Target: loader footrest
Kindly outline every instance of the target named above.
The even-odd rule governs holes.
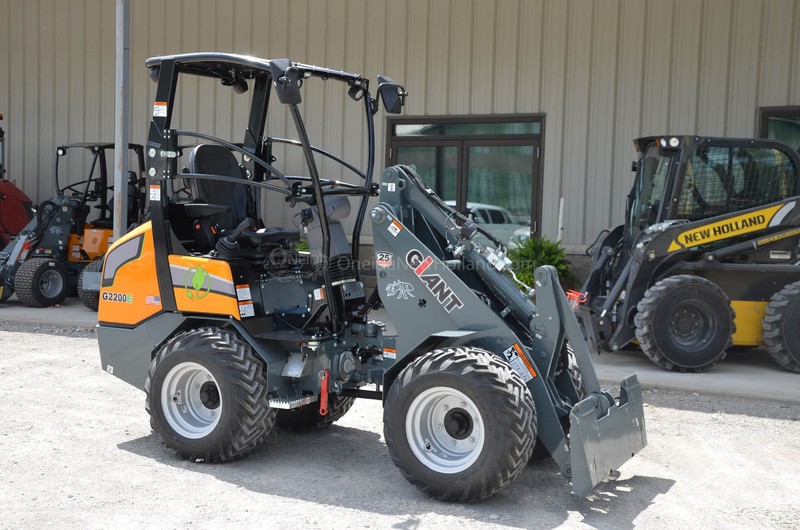
[[[305,396],[294,398],[273,398],[269,399],[269,407],[277,409],[285,409],[285,410],[297,408],[312,403],[318,399],[316,395],[312,395],[310,396]]]
[[[574,494],[583,496],[647,445],[641,388],[636,375],[632,375],[621,382],[619,402],[608,409],[605,415],[598,417],[597,396],[590,397],[581,401],[574,406],[570,414],[570,445],[572,481],[572,490]]]

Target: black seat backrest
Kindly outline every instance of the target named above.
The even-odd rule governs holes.
[[[245,185],[238,185],[218,180],[196,179],[189,179],[190,187],[195,202],[224,205],[232,208],[229,212],[213,216],[213,220],[223,229],[234,228],[247,217],[247,190]],[[221,145],[213,144],[202,144],[194,147],[189,156],[189,169],[191,173],[201,174],[218,175],[242,179],[246,178],[233,153],[227,148]]]

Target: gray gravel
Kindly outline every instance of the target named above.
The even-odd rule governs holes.
[[[645,394],[649,446],[621,469],[618,477],[598,487],[588,498],[574,498],[550,460],[530,465],[516,482],[488,501],[469,505],[447,504],[428,499],[403,479],[390,460],[383,440],[380,403],[360,400],[339,423],[323,433],[298,435],[275,431],[266,444],[249,456],[232,463],[215,465],[194,464],[179,460],[151,433],[142,392],[101,371],[96,343],[90,331],[53,327],[34,333],[11,331],[0,331],[0,404],[5,419],[0,435],[0,485],[0,527],[5,528],[302,528],[616,528],[797,528],[799,517],[800,410],[796,407],[776,403],[646,389]]]

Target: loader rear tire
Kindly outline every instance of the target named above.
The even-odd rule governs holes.
[[[644,353],[656,364],[668,370],[691,371],[699,372],[724,359],[727,350],[732,344],[732,335],[735,331],[734,314],[728,297],[720,287],[705,278],[689,275],[679,275],[662,279],[648,289],[638,304],[635,318],[636,336]]]
[[[31,258],[23,263],[19,268],[15,276],[14,285],[17,297],[22,304],[31,307],[49,307],[62,303],[67,296],[70,286],[69,273],[64,263],[58,260],[47,258]]]
[[[268,436],[275,422],[276,410],[268,407],[267,384],[263,363],[254,355],[251,347],[232,332],[215,328],[200,328],[177,335],[166,343],[151,362],[145,384],[146,408],[151,417],[151,425],[165,444],[186,459],[211,463],[227,461],[240,456],[254,449]]]
[[[85,266],[79,275],[77,289],[79,298],[86,307],[97,312],[99,305],[99,291],[89,290],[84,289],[83,278],[83,272],[89,272],[96,273],[102,270],[103,257],[95,258],[95,259]]]
[[[536,436],[537,417],[534,402],[526,385],[508,363],[488,351],[475,348],[456,348],[429,352],[408,365],[394,382],[387,396],[384,412],[384,435],[391,458],[406,479],[425,493],[439,500],[459,502],[470,502],[489,497],[512,482],[528,463]]]
[[[765,315],[762,320],[763,338],[768,352],[779,365],[789,371],[800,374],[800,333],[797,333],[797,326],[800,321],[800,282],[796,282],[786,286],[772,296],[765,310]]]
[[[339,396],[335,394],[330,394],[328,400],[328,414],[324,416],[319,415],[319,403],[313,403],[291,410],[278,410],[276,421],[278,427],[284,430],[292,432],[310,432],[323,429],[328,427],[334,422],[342,418],[351,408],[356,398]]]

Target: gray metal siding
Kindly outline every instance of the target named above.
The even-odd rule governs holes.
[[[621,222],[631,177],[632,139],[641,135],[667,133],[749,136],[756,134],[758,106],[800,105],[800,0],[391,0],[222,0],[132,1],[131,86],[132,141],[143,141],[155,88],[142,65],[147,56],[205,50],[231,51],[269,57],[286,57],[369,75],[386,74],[405,84],[410,93],[407,115],[435,115],[545,113],[545,129],[542,215],[544,234],[555,237],[559,197],[566,198],[564,242],[575,247],[591,242],[599,228]],[[6,115],[8,175],[38,201],[52,194],[53,149],[58,143],[112,139],[114,112],[114,3],[109,0],[0,0],[0,111]],[[178,110],[182,126],[237,139],[246,122],[243,113],[232,114],[234,96],[227,89],[189,82],[180,87],[185,95]],[[364,147],[348,142],[349,131],[362,131],[363,124],[333,90],[308,98],[305,111],[323,116],[309,131],[318,142],[355,160],[364,160]],[[268,207],[265,221],[279,224],[287,210],[280,200]],[[298,151],[281,149],[275,154],[303,172]],[[382,163],[384,126],[378,123],[378,171]],[[272,119],[284,131],[290,125],[285,115]],[[329,163],[321,164],[324,175],[336,171]]]

